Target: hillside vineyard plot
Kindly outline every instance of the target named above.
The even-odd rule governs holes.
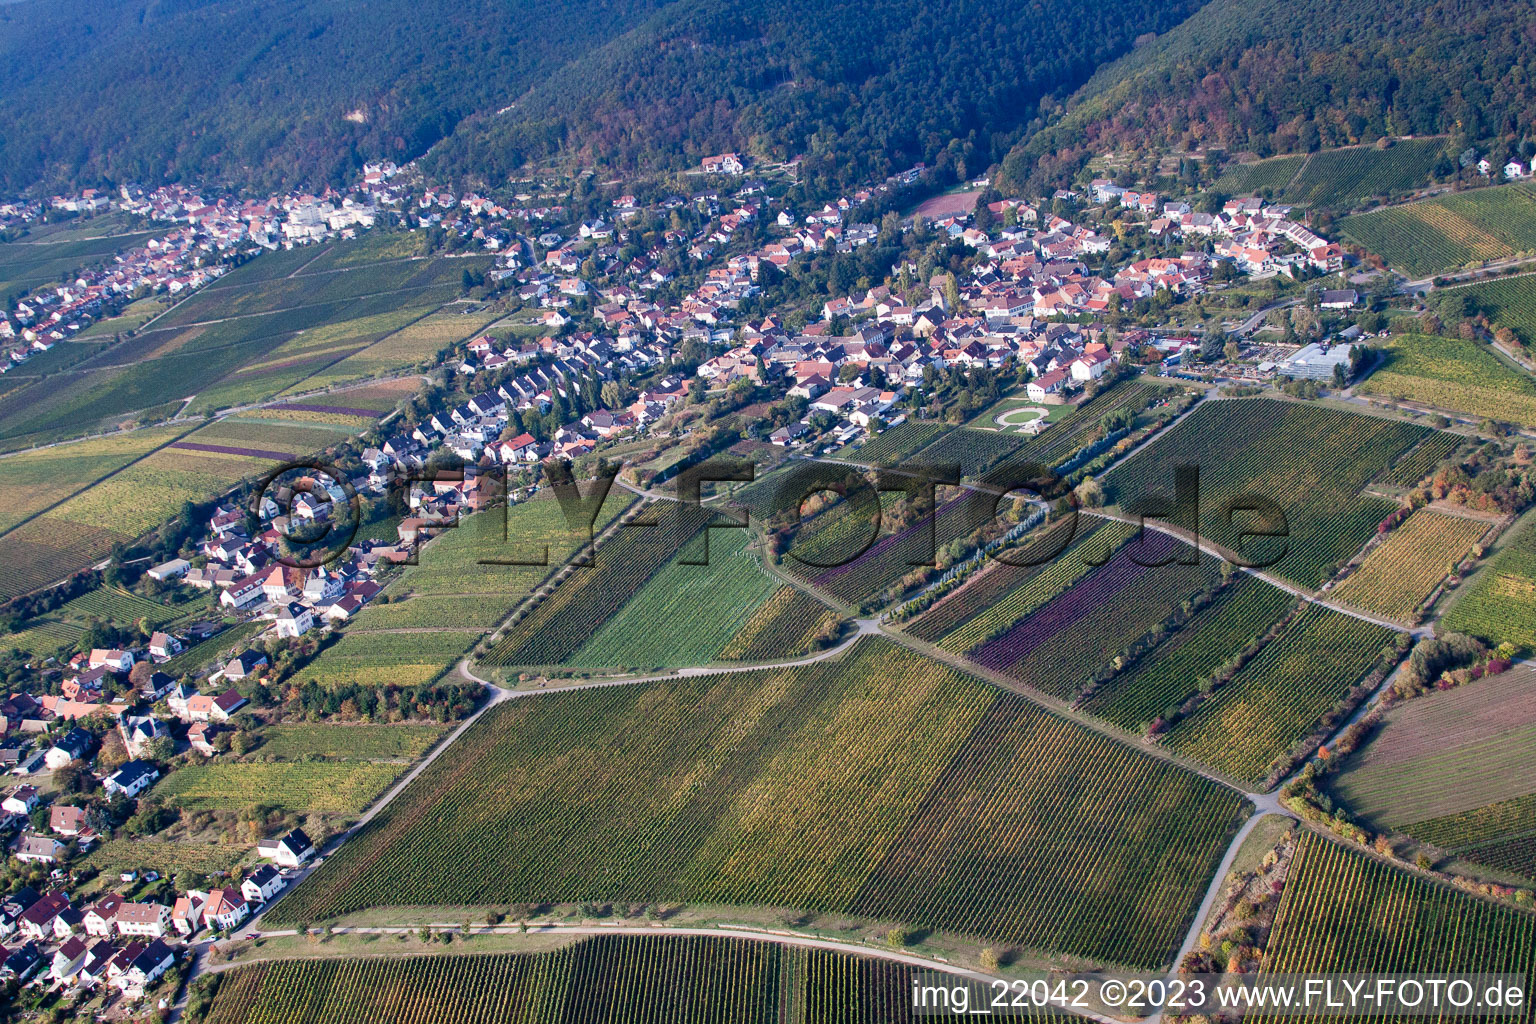
[[[1386,362],[1357,387],[1362,392],[1383,397],[1398,398],[1475,417],[1496,419],[1528,426],[1536,425],[1536,380],[1506,362],[1486,346],[1473,340],[1417,335],[1397,335],[1385,346]]]
[[[1425,277],[1436,271],[1513,256],[1518,252],[1536,250],[1536,187],[1521,183],[1449,195],[1345,218],[1339,225],[1345,235],[1414,277]]]
[[[1338,565],[1356,553],[1394,506],[1390,501],[1361,495],[1365,484],[1426,435],[1427,429],[1396,421],[1269,399],[1207,402],[1146,449],[1112,470],[1104,480],[1110,499],[1127,509],[1155,495],[1173,501],[1176,467],[1193,466],[1198,469],[1201,535],[1252,560],[1268,561],[1284,551],[1269,570],[1305,587],[1316,587]],[[1225,503],[1250,495],[1276,503],[1284,514],[1288,535],[1282,549],[1275,537],[1241,538],[1242,531],[1262,525],[1258,513],[1234,512]],[[1181,510],[1171,522],[1186,529],[1195,526]]]
[[[1089,681],[1089,675],[1171,616],[1183,601],[1214,585],[1219,577],[1218,561],[1201,555],[1197,565],[1183,565],[1171,560],[1194,549],[1165,534],[1148,530],[1142,538],[1128,542],[1106,564],[1092,571],[1033,614],[1028,614],[994,638],[970,650],[966,656],[978,664],[1063,699],[1074,695]]]
[[[272,923],[333,917],[373,906],[597,900],[763,905],[894,919],[1116,963],[1155,966],[1167,959],[1242,807],[1242,799],[1205,779],[1141,755],[887,641],[864,640],[845,659],[785,670],[724,675],[520,699],[492,710],[296,892],[274,908]]]
[[[1313,604],[1305,609],[1191,716],[1180,721],[1164,740],[1170,748],[1246,782],[1257,783],[1296,742],[1306,737],[1329,711],[1343,699],[1395,637],[1394,631]]]
[[[703,530],[713,514],[698,507],[662,501],[643,512],[594,553],[591,566],[576,569],[508,629],[486,659],[491,665],[556,665],[573,655],[631,596],[635,594],[696,535]]]
[[[1524,974],[1536,960],[1536,917],[1479,900],[1399,870],[1313,834],[1305,832],[1299,842],[1269,940],[1263,971],[1275,973],[1401,973],[1504,972]],[[1262,1021],[1339,1020],[1321,1015],[1311,1017],[1260,1015]],[[1528,1011],[1511,1019],[1532,1019]]]
[[[237,968],[224,976],[207,1024],[324,1024],[342,1020],[377,1024],[620,1024],[913,1024],[911,985],[917,969],[898,963],[821,950],[798,949],[746,939],[668,936],[598,936],[552,952],[376,958],[299,959]],[[1001,1019],[1043,1021],[1060,1015],[1020,1010]]]
[[[1408,620],[1434,589],[1470,551],[1471,547],[1489,528],[1486,522],[1421,510],[1413,515],[1367,556],[1355,572],[1333,590],[1339,600],[1399,620]]]
[[[1536,518],[1529,518],[1504,543],[1504,547],[1475,573],[1441,620],[1445,628],[1470,634],[1495,644],[1510,642],[1527,654],[1536,648],[1536,616],[1530,612],[1536,605]]]

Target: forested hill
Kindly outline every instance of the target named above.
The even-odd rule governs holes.
[[[1001,156],[1039,114],[1042,97],[1064,98],[1104,63],[1130,50],[1136,38],[1174,27],[1203,0],[1171,0],[1150,6],[1125,0],[1036,0],[1015,6],[970,0],[146,0],[27,0],[0,8],[0,187],[108,180],[217,179],[260,187],[341,180],[367,158],[414,159],[445,138],[430,160],[434,171],[459,181],[502,181],[529,159],[576,157],[618,169],[680,167],[710,152],[739,148],[775,159],[807,153],[810,174],[843,184],[920,160],[948,159],[977,174]]]
[[[669,0],[26,0],[0,7],[0,190],[35,184],[109,180],[218,179],[258,187],[343,180],[366,158],[415,158],[472,112],[497,109],[570,59],[640,23]]]
[[[571,154],[625,168],[682,166],[710,153],[738,149],[772,160],[804,154],[811,188],[863,181],[917,161],[953,160],[974,174],[986,170],[1039,114],[1043,97],[1065,97],[1103,63],[1130,50],[1136,38],[1174,26],[1196,8],[1201,0],[1177,0],[1151,5],[1123,0],[1044,0],[1002,5],[986,0],[680,0],[634,30],[568,65],[522,98],[512,112],[472,118],[431,156],[434,169],[454,175],[504,176],[524,160]]]
[[[1489,4],[1474,0],[1300,0],[1282,5],[1246,0],[1213,0],[1168,34],[1100,70],[1073,100],[1067,114],[1014,149],[1004,164],[1003,182],[1012,188],[1040,187],[1097,152],[1213,144],[1270,155],[1376,140],[1385,135],[1450,133],[1452,153],[1467,143],[1525,138],[1532,133],[1536,107],[1536,0]]]

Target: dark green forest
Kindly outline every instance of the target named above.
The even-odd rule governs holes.
[[[1050,127],[1018,145],[1004,163],[1002,182],[1012,189],[1038,188],[1071,174],[1091,155],[1109,149],[1178,149],[1216,145],[1265,155],[1304,152],[1407,134],[1451,134],[1447,148],[1458,153],[1466,144],[1518,140],[1531,136],[1536,118],[1536,1],[1523,0],[1491,5],[1468,0],[1302,0],[1282,6],[1245,0],[1213,0],[1177,28],[1098,71]]]
[[[503,178],[526,160],[573,155],[622,169],[677,167],[722,150],[741,150],[771,161],[802,155],[811,193],[878,178],[919,161],[954,160],[960,177],[985,171],[1030,125],[1040,123],[1042,99],[1065,97],[1106,61],[1129,50],[1137,36],[1174,26],[1196,8],[1200,0],[1181,0],[1149,6],[1113,0],[1091,6],[1076,0],[1040,0],[1018,5],[958,0],[680,0],[635,30],[577,60],[535,87],[506,115],[471,118],[430,157],[429,166],[443,175]]]
[[[676,169],[728,148],[773,161],[802,155],[803,193],[819,197],[922,161],[940,167],[944,181],[978,174],[1002,160],[1004,188],[1027,192],[1063,180],[1095,152],[1219,145],[1262,154],[1300,152],[1403,134],[1451,134],[1450,146],[1529,140],[1536,117],[1536,0],[1489,6],[1465,0],[1304,0],[1282,7],[1250,0],[1173,0],[1155,5],[1048,0],[1003,6],[971,0],[245,0],[23,0],[0,11],[0,188],[188,179],[224,182],[258,190],[345,182],[365,160],[421,158],[437,179],[492,186],[538,162],[556,160],[622,171]]]
[[[25,0],[0,9],[0,188],[109,181],[215,180],[261,189],[346,181],[367,160],[416,158],[472,112],[498,109],[567,61],[643,21],[668,0],[261,0]]]

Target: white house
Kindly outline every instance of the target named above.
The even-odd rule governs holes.
[[[191,568],[190,562],[181,558],[176,558],[151,568],[146,572],[152,579],[163,582],[167,580],[185,575]]]
[[[284,880],[276,868],[269,864],[263,864],[251,872],[241,883],[241,892],[249,903],[265,903],[280,891],[284,885]]]
[[[102,783],[104,790],[110,794],[121,794],[128,798],[134,797],[147,788],[160,778],[160,772],[150,761],[134,760],[126,763],[116,772],[104,779]]]
[[[283,867],[298,867],[314,855],[315,850],[307,835],[300,829],[295,828],[288,835],[276,840],[264,840],[258,843],[257,853],[260,857],[271,860]]]
[[[276,630],[279,637],[296,638],[301,636],[314,626],[314,610],[291,601],[276,614]]]
[[[171,909],[161,904],[149,903],[125,903],[119,907],[115,917],[115,925],[120,935],[144,936],[158,938],[167,934],[171,925]]]

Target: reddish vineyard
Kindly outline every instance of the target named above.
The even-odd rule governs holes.
[[[1149,530],[1140,544],[1134,541],[1119,551],[1109,563],[1089,574],[1041,609],[1023,619],[1005,633],[967,654],[977,663],[1064,699],[1078,693],[1092,672],[1107,663],[1118,652],[1169,616],[1183,600],[1217,580],[1217,562],[1204,556],[1198,565],[1142,565],[1176,558],[1194,550],[1165,534]]]
[[[882,538],[856,559],[820,572],[810,580],[817,587],[844,601],[859,604],[875,598],[924,563],[933,561],[938,551],[953,540],[965,537],[985,522],[991,510],[983,506],[991,503],[979,500],[972,494],[962,493],[940,506],[930,517],[926,516],[907,528]],[[800,573],[810,568],[791,562]]]
[[[909,1024],[920,1019],[912,1012],[913,967],[884,960],[732,937],[599,936],[553,952],[285,960],[237,968],[223,974],[207,1024],[781,1024]],[[1046,1019],[1046,1013],[1003,1016],[1007,1020]]]

